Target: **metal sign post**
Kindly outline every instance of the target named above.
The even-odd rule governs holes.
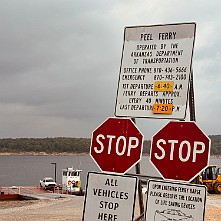
[[[139,202],[140,214],[144,213],[144,205],[143,200],[142,189],[141,180],[139,180],[138,183],[138,194]],[[141,174],[140,167],[140,162],[139,162],[135,165],[136,175],[140,175]],[[136,122],[135,118],[132,118],[132,120],[134,123],[135,125],[136,123]]]
[[[193,79],[193,70],[191,69],[189,84],[189,103],[190,117],[190,121],[196,121],[195,110],[195,105],[194,94]]]

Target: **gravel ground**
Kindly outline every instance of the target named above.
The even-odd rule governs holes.
[[[44,220],[51,221],[80,221],[82,216],[82,212],[84,197],[80,196],[75,196],[77,197],[38,200],[16,201],[0,202],[0,221],[46,221]],[[221,195],[208,195],[207,199],[206,208],[205,221],[219,221],[221,220],[220,216],[221,212]],[[136,206],[135,217],[137,217],[139,212],[138,208]]]
[[[37,200],[20,201],[2,202],[0,204],[0,220],[3,221],[46,221],[44,220],[51,221],[74,221],[81,220],[83,204],[83,197],[76,197],[72,198],[61,198],[57,199]]]

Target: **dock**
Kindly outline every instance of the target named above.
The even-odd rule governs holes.
[[[69,193],[58,188],[53,189],[53,191],[49,190],[45,190],[41,188],[38,186],[14,186],[10,187],[0,187],[0,200],[25,200],[38,199],[42,199],[61,198],[70,197],[73,196],[69,194]]]

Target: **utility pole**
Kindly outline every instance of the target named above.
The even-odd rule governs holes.
[[[54,178],[56,183],[57,181],[57,163],[53,162],[54,163],[50,163],[54,165]]]

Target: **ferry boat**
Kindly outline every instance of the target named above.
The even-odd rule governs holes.
[[[83,194],[83,190],[81,186],[81,183],[80,174],[82,170],[76,169],[74,169],[69,167],[65,169],[62,169],[62,190],[66,191],[72,194],[78,195],[82,195]]]

